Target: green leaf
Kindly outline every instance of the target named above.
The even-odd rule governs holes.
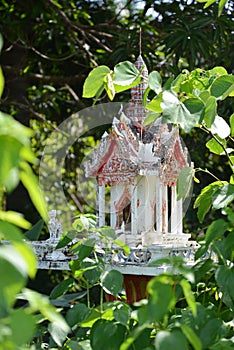
[[[206,214],[207,214],[211,207],[212,203],[212,197],[215,192],[219,187],[223,185],[224,184],[220,181],[215,181],[217,182],[214,182],[202,189],[201,193],[200,194],[195,201],[194,206],[194,208],[198,208],[198,212],[197,215],[199,219],[200,222],[202,222]]]
[[[161,106],[162,98],[162,93],[160,93],[146,105],[146,109],[157,113],[158,114],[159,114],[163,111]]]
[[[231,131],[231,136],[234,136],[234,112],[230,117],[230,121]]]
[[[221,290],[221,291],[226,292],[233,300],[234,298],[234,291],[233,287],[234,283],[234,267],[227,267],[223,265],[219,266],[216,272],[215,277],[218,285]]]
[[[186,301],[191,310],[194,317],[196,317],[197,312],[196,303],[195,297],[191,289],[190,283],[187,280],[183,279],[180,282],[180,284],[182,288]]]
[[[62,346],[67,337],[67,336],[69,329],[68,327],[61,327],[61,325],[60,324],[56,322],[53,322],[49,324],[48,329],[50,334],[54,341],[57,345]]]
[[[125,326],[129,325],[128,324],[129,319],[131,314],[131,311],[128,305],[124,304],[119,304],[115,309],[113,314],[116,321]]]
[[[11,338],[15,345],[16,343],[17,347],[20,347],[29,343],[34,335],[36,327],[35,320],[33,316],[33,315],[27,313],[26,310],[20,309],[17,310],[13,310],[10,317],[10,325],[12,333]]]
[[[83,268],[83,274],[90,284],[94,285],[99,279],[103,271],[103,267],[102,263],[100,259],[97,261],[92,259],[86,258],[80,263],[81,271]],[[78,273],[78,271],[75,272]]]
[[[15,302],[16,294],[19,293],[26,283],[27,281],[27,276],[24,270],[22,271],[20,270],[21,262],[18,266],[18,255],[16,251],[13,247],[0,247],[0,270],[5,272],[1,274],[0,283],[0,306],[4,305],[4,308],[6,308],[6,304],[12,306]],[[14,258],[14,254],[16,254],[15,262],[11,260]],[[5,255],[12,255],[12,259],[8,258],[10,257]],[[25,269],[25,263],[24,266]],[[7,253],[6,251],[7,248]]]
[[[71,252],[78,255],[79,260],[81,261],[90,256],[90,255],[94,249],[95,241],[92,239],[85,241],[85,243],[83,244],[79,244],[78,242],[78,245],[71,248]]]
[[[222,320],[220,319],[209,319],[211,320],[207,320],[207,321],[203,326],[200,333],[200,340],[202,341],[203,349],[210,349],[211,345],[215,344],[218,340],[224,336],[226,332],[224,324]]]
[[[20,227],[25,229],[29,229],[31,225],[29,222],[22,217],[22,214],[12,211],[7,211],[5,212],[0,210],[0,220],[5,221],[6,221]]]
[[[139,77],[140,73],[137,69],[134,64],[128,61],[124,61],[126,62],[121,62],[117,64],[114,68],[114,84],[122,86],[126,86],[134,83],[135,80]]]
[[[104,236],[104,238],[112,240],[115,239],[116,234],[114,229],[110,227],[106,226],[104,226],[100,228],[99,227],[98,231],[103,238]]]
[[[91,310],[84,304],[80,303],[75,305],[71,308],[68,311],[66,315],[66,320],[70,327],[72,327],[87,320],[91,313]]]
[[[204,112],[204,116],[203,117],[207,127],[210,129],[214,121],[217,114],[217,105],[216,98],[213,96],[211,96],[207,99]]]
[[[228,0],[219,0],[218,7],[218,16],[221,16],[223,9]]]
[[[193,183],[194,169],[193,169],[190,167],[185,167],[181,169],[179,176],[177,180],[177,195],[178,199],[185,198],[189,197],[189,196],[191,192],[191,187]]]
[[[109,321],[101,319],[97,320],[99,321],[96,321],[91,330],[91,343],[92,349],[99,350],[119,350],[120,348],[121,343],[123,342],[126,329],[125,327],[119,324],[115,324],[113,321]]]
[[[205,105],[201,98],[188,98],[183,102],[186,107],[190,112],[192,114],[196,114],[200,112],[204,109]]]
[[[12,117],[11,116],[0,111],[0,135],[4,135],[8,137],[11,137],[15,139],[23,145],[28,146],[29,146],[30,142],[29,137],[33,135],[33,133],[31,129],[24,126],[17,121]]]
[[[184,324],[181,324],[180,327],[182,331],[191,345],[192,345],[194,350],[202,350],[202,344],[199,338],[192,328]]]
[[[226,121],[221,117],[217,115],[216,115],[215,119],[211,127],[211,132],[216,135],[217,135],[221,138],[224,139],[230,135],[230,128]]]
[[[222,100],[226,98],[234,89],[234,76],[230,75],[223,75],[215,79],[211,86],[210,90],[212,97],[213,95],[216,99],[220,99]]]
[[[228,223],[224,220],[223,219],[219,219],[214,221],[213,221],[208,228],[206,232],[205,238],[207,246],[215,240],[216,240],[223,237],[225,232],[226,231],[228,227]]]
[[[4,77],[1,66],[0,69],[0,99],[1,97],[4,89],[4,85],[5,81]]]
[[[106,271],[101,277],[101,285],[105,291],[107,293],[116,296],[122,291],[123,287],[123,276],[119,271],[115,270],[109,270],[111,271]]]
[[[197,124],[199,120],[199,116],[191,114],[190,112],[184,104],[178,99],[176,95],[168,91],[164,91],[163,94],[163,101],[161,105],[163,112],[163,122],[169,122],[173,123],[178,124],[183,128],[185,132],[190,132],[193,127]]]
[[[107,76],[110,72],[110,69],[106,66],[102,65],[93,69],[89,74],[84,83],[83,90],[83,97],[88,98],[99,97],[104,89],[105,85],[105,80]]]
[[[230,184],[225,184],[217,189],[217,191],[213,194],[212,198],[213,202],[213,207],[214,209],[218,209],[223,208],[227,206],[233,201],[234,197],[234,185]]]
[[[148,80],[148,84],[151,90],[152,90],[157,94],[161,92],[162,90],[162,79],[160,73],[156,71],[152,71],[149,75]]]
[[[4,221],[0,221],[0,240],[18,241],[22,241],[23,240],[23,236],[19,228],[17,227],[16,226]]]
[[[5,184],[5,183],[9,176],[11,176],[11,170],[16,168],[19,166],[20,160],[20,149],[22,148],[22,144],[19,141],[12,137],[5,135],[0,135],[0,160],[1,158],[0,167],[0,184],[6,185]]]
[[[43,316],[51,322],[48,328],[54,341],[61,346],[66,337],[70,329],[68,325],[62,316],[59,312],[55,307],[51,305],[48,298],[34,291],[25,288],[22,293],[25,298],[29,301],[31,309],[35,312],[39,311]]]
[[[21,172],[20,170],[20,178],[23,184],[27,190],[32,201],[35,207],[45,222],[48,220],[48,213],[47,213],[45,201],[40,190],[37,177],[34,174],[30,166],[26,163],[24,163],[24,167],[23,165]]]
[[[116,81],[112,82],[114,83],[114,88],[116,93],[119,93],[124,91],[129,90],[135,86],[139,84],[140,84],[141,80],[141,77],[140,76],[134,80],[133,83],[132,83],[128,85],[119,85],[114,82]]]
[[[69,278],[64,280],[54,287],[50,294],[50,299],[56,299],[60,297],[66,293],[67,293],[68,290],[73,286],[74,282],[73,278]]]
[[[33,278],[36,276],[37,270],[37,260],[36,256],[30,246],[24,243],[19,242],[15,242],[13,243],[14,247],[24,260],[24,264],[26,264],[26,273],[30,276],[28,277]],[[24,268],[22,267],[21,267],[22,269]]]
[[[88,348],[81,346],[83,345],[78,344],[77,340],[68,340],[65,345],[64,348],[64,350],[85,350],[87,349],[92,350],[89,346]]]
[[[170,332],[168,331],[159,331],[156,335],[155,341],[155,345],[157,350],[167,350],[171,349],[176,350],[188,350],[189,348],[187,341],[183,333],[182,333],[178,330],[174,330]]]
[[[226,146],[226,141],[218,138],[218,139],[220,142],[220,143],[215,140],[213,137],[212,139],[207,142],[206,145],[206,146],[212,153],[220,155],[225,154],[224,151],[223,147],[219,144],[221,143],[225,148]]]
[[[213,75],[214,74],[218,76],[226,75],[228,74],[226,69],[224,67],[220,66],[218,66],[214,67],[214,68],[210,70],[210,73]]]
[[[150,322],[158,322],[162,321],[164,317],[174,305],[175,303],[175,297],[173,291],[172,285],[166,280],[161,280],[161,281],[156,278],[155,278],[149,281],[148,288],[149,297],[148,306],[150,318]]]
[[[39,239],[40,234],[44,224],[44,222],[41,218],[32,228],[31,226],[31,229],[24,233],[24,236],[28,238],[30,241],[34,241]]]
[[[144,121],[143,124],[145,126],[154,124],[154,123],[160,115],[159,113],[152,112],[148,112]]]
[[[107,74],[107,75],[105,79],[106,80],[105,83],[105,89],[107,93],[110,100],[112,101],[114,99],[115,95],[115,89],[112,77],[112,74],[111,73]]]

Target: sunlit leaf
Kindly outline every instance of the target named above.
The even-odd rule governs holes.
[[[0,167],[0,184],[5,184],[5,182],[11,174],[12,173],[10,173],[12,169],[18,168],[20,161],[20,150],[22,146],[21,142],[14,138],[6,135],[1,135],[1,131],[0,133],[0,160],[1,158]]]
[[[20,253],[24,260],[24,261],[27,265],[27,274],[28,274],[30,278],[34,278],[37,272],[37,260],[36,256],[33,251],[31,247],[27,244],[23,244],[19,242],[14,242],[13,244],[17,251],[18,252]]]
[[[157,95],[162,89],[162,79],[160,73],[156,71],[152,71],[149,75],[148,80],[148,84],[151,90],[153,90]]]
[[[231,136],[234,136],[234,113],[233,113],[230,118],[231,133]]]
[[[234,76],[232,75],[223,75],[214,80],[214,81],[211,86],[210,91],[211,91],[211,95],[218,99],[225,99],[234,89]]]
[[[133,81],[134,82],[128,85],[119,85],[114,82],[116,81],[112,82],[115,84],[114,85],[115,92],[119,93],[130,89],[137,85],[141,82],[141,78],[140,76],[138,77]]]
[[[210,129],[214,121],[217,114],[217,104],[216,99],[214,96],[210,96],[206,102],[204,113],[203,117],[207,127]]]
[[[110,72],[110,69],[106,66],[102,65],[93,69],[89,74],[84,83],[83,90],[83,97],[87,98],[98,97],[99,97],[104,89],[105,85],[105,79]]]
[[[132,62],[128,61],[124,61],[126,62],[121,62],[117,64],[114,68],[114,84],[122,86],[126,86],[134,83],[135,80],[139,77],[140,73]]]
[[[115,270],[109,270],[111,271],[106,271],[101,277],[101,284],[106,293],[112,294],[112,295],[116,296],[122,291],[123,287],[123,276],[119,271]]]
[[[225,154],[224,151],[224,147],[223,149],[222,144],[225,148],[226,146],[226,141],[221,139],[220,140],[219,139],[220,143],[218,142],[213,138],[207,142],[206,145],[206,146],[212,153],[220,155]]]
[[[195,318],[197,313],[196,302],[195,297],[192,291],[190,283],[187,280],[183,279],[180,282],[180,284],[182,288],[186,301],[191,310]]]
[[[226,121],[221,117],[217,115],[216,115],[215,119],[211,127],[211,132],[216,135],[223,139],[229,136],[230,134],[230,128]]]
[[[220,181],[216,181],[203,188],[200,194],[196,199],[195,203],[194,204],[194,208],[198,208],[198,210],[197,215],[200,222],[202,222],[206,214],[207,214],[211,207],[212,203],[212,197],[215,192],[219,187],[223,185],[224,184]]]
[[[143,124],[145,126],[154,124],[154,123],[160,115],[159,113],[152,112],[148,112],[144,121]]]
[[[29,229],[31,226],[31,225],[27,220],[23,218],[22,214],[12,211],[1,211],[0,209],[0,220],[5,221],[6,221],[20,227],[25,229]]]
[[[217,191],[213,194],[212,198],[213,202],[213,207],[214,209],[218,209],[223,208],[229,205],[234,199],[234,185],[230,184],[225,184],[217,189]]]
[[[178,99],[176,95],[168,91],[164,91],[163,94],[163,101],[161,105],[163,112],[163,122],[169,122],[173,123],[178,124],[183,128],[185,132],[189,132],[198,122],[199,120],[199,116],[190,113],[190,112],[184,104]]]

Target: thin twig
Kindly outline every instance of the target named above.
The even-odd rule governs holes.
[[[204,128],[212,137],[213,138],[214,138],[217,143],[221,146],[224,151],[224,152],[228,159],[231,165],[233,166],[234,164],[226,149],[226,148],[222,143],[216,136],[217,135],[214,135],[212,131],[205,126],[203,124],[202,128]]]

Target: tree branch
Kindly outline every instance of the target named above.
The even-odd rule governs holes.
[[[29,78],[29,79],[38,81],[55,83],[59,85],[71,84],[73,85],[77,83],[86,78],[86,75],[81,73],[72,76],[68,76],[62,77],[64,76],[45,75],[37,73],[28,72],[23,74],[23,70],[12,66],[7,65],[3,65],[2,67],[3,71],[7,74],[11,74],[15,76]]]

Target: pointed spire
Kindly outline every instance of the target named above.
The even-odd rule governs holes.
[[[142,123],[145,118],[146,114],[146,110],[143,106],[143,97],[146,90],[148,86],[148,70],[141,54],[142,37],[141,36],[141,29],[140,27],[139,36],[139,55],[135,63],[135,67],[141,72],[142,80],[142,82],[136,86],[134,86],[131,90],[131,99],[128,104],[132,105],[127,109],[127,116],[131,119],[133,120]]]

